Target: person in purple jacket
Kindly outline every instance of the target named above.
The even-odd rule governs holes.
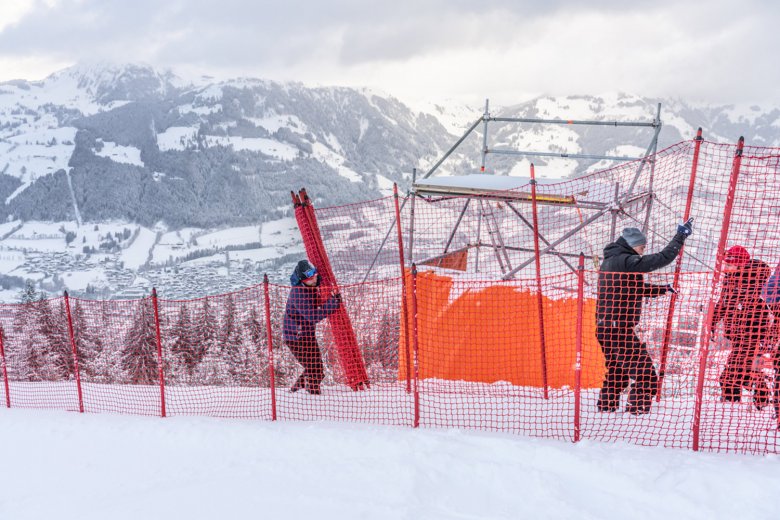
[[[305,369],[290,389],[292,393],[302,389],[316,395],[321,393],[321,383],[324,378],[324,370],[322,356],[316,338],[316,324],[336,311],[341,304],[341,296],[335,289],[324,304],[319,305],[319,292],[320,278],[316,269],[306,260],[300,260],[296,266],[290,278],[292,285],[286,305],[283,327],[283,337],[286,344],[296,359]]]

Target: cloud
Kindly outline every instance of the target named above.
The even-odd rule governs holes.
[[[613,0],[583,2],[519,0],[403,0],[372,2],[349,0],[271,1],[143,0],[14,1],[0,9],[0,19],[12,21],[0,26],[0,66],[0,79],[9,79],[6,71],[39,71],[46,65],[87,61],[141,62],[222,76],[240,75],[323,84],[368,85],[402,97],[453,98],[477,99],[492,96],[500,103],[518,102],[535,93],[592,94],[614,91],[722,102],[776,102],[780,78],[774,54],[779,45],[776,27],[780,8],[772,1],[746,0],[737,10],[732,2],[716,1],[705,4],[680,3],[670,0],[624,2]]]

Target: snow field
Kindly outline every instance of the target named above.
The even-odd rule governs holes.
[[[304,423],[176,417],[166,419],[4,409],[0,411],[0,441],[6,447],[0,479],[0,516],[16,520],[51,518],[80,520],[185,518],[191,520],[222,518],[413,519],[514,519],[518,518],[604,520],[676,518],[696,519],[777,518],[780,471],[776,457],[729,456],[588,442],[575,444],[502,434],[337,424],[325,422]]]

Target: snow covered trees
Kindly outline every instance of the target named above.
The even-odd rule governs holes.
[[[112,385],[159,385],[160,370],[154,302],[151,298],[134,301],[100,301],[68,299],[74,335],[71,341],[68,323],[68,308],[64,297],[45,299],[30,284],[22,294],[23,304],[13,306],[10,321],[4,328],[10,380],[31,382],[75,381],[74,345],[82,383]],[[191,301],[160,301],[160,337],[162,344],[162,373],[167,386],[270,387],[268,337],[261,289],[253,288],[243,292]],[[274,372],[277,385],[286,385],[298,375],[299,367],[281,339],[281,313],[272,311],[274,352]]]
[[[153,304],[151,299],[145,299],[138,302],[132,325],[125,338],[125,345],[121,358],[121,366],[126,373],[127,381],[131,384],[155,384],[159,379],[158,371],[159,367],[158,360],[156,335]]]

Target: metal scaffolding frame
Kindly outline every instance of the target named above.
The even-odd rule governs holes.
[[[471,199],[477,199],[481,205],[488,201],[503,201],[522,222],[534,231],[545,245],[537,254],[556,256],[576,273],[576,267],[565,258],[578,258],[579,252],[557,252],[556,247],[605,215],[612,215],[612,235],[614,235],[618,216],[625,211],[627,205],[640,201],[646,211],[643,222],[643,231],[647,232],[652,206],[653,195],[652,190],[658,139],[662,124],[660,118],[661,104],[658,103],[654,120],[636,122],[494,117],[489,113],[489,101],[486,99],[485,112],[466,131],[458,141],[422,176],[420,181],[414,180],[410,193],[413,199],[419,197],[437,197],[441,200],[452,198],[466,198],[466,203],[452,231],[442,254],[416,263],[426,263],[445,256]],[[618,182],[615,186],[615,197],[611,204],[595,201],[581,200],[569,195],[538,195],[516,190],[486,190],[458,187],[449,189],[445,186],[432,186],[423,182],[434,174],[446,160],[481,123],[483,124],[481,163],[480,171],[484,173],[487,154],[529,157],[554,157],[561,158],[618,161],[637,161],[637,167],[630,185],[623,192]],[[488,144],[489,126],[491,122],[523,124],[578,125],[647,128],[653,130],[652,137],[643,155],[636,157],[616,156],[580,153],[556,153],[531,150],[513,150],[499,147],[491,148]],[[587,209],[597,211],[557,239],[550,241],[539,233],[524,215],[513,204],[529,204],[567,206],[578,210]],[[477,248],[477,255],[481,246],[492,248],[497,255],[504,279],[509,279],[536,260],[536,254],[514,267],[504,268],[508,261],[507,250],[526,251],[526,248],[506,247],[499,230],[488,227],[490,234],[490,243],[482,243],[481,237],[477,237],[476,243],[468,246]],[[635,194],[636,184],[644,169],[649,166],[650,170],[648,189]],[[409,232],[409,264],[414,260],[412,248],[415,222],[412,214]],[[482,224],[483,217],[481,213],[478,225]],[[530,184],[535,185],[536,181],[533,177]]]
[[[477,270],[479,265],[479,249],[483,246],[493,249],[502,270],[502,279],[511,279],[520,271],[535,262],[537,255],[550,255],[559,259],[574,272],[578,269],[566,258],[578,258],[579,252],[556,251],[556,247],[581,231],[589,225],[607,215],[612,217],[611,233],[614,237],[618,215],[626,213],[625,206],[639,202],[646,211],[643,223],[643,231],[647,232],[652,206],[653,195],[652,190],[658,139],[662,124],[660,117],[661,106],[658,102],[654,120],[637,122],[497,117],[490,115],[489,100],[486,100],[484,112],[453,145],[418,181],[416,167],[412,174],[412,188],[402,202],[401,212],[409,201],[411,205],[407,262],[409,266],[414,262],[415,201],[419,198],[429,201],[456,199],[465,199],[464,206],[447,240],[442,253],[415,263],[427,263],[444,258],[447,254],[460,224],[473,199],[481,208],[487,203],[494,201],[503,201],[525,226],[529,227],[545,246],[537,252],[529,248],[506,246],[498,228],[492,228],[488,222],[484,222],[490,236],[490,244],[481,240],[484,215],[480,213],[476,242],[468,245],[464,249],[477,248]],[[619,183],[615,184],[614,200],[610,203],[580,199],[570,195],[537,195],[535,190],[490,190],[466,187],[436,186],[425,182],[481,124],[483,128],[480,173],[475,175],[491,175],[484,172],[487,154],[505,155],[523,157],[549,157],[573,159],[620,161],[638,161],[633,178],[629,186],[623,192]],[[639,157],[616,156],[581,153],[556,153],[531,150],[514,150],[488,146],[489,126],[491,122],[522,124],[571,125],[646,128],[653,130],[652,137],[644,153]],[[597,211],[560,237],[552,241],[541,235],[538,231],[514,204],[567,206],[577,210],[592,210]],[[512,267],[509,260],[508,251],[533,252],[534,256]],[[364,277],[366,282],[395,225],[395,220],[390,226],[379,248]],[[635,193],[637,181],[646,167],[651,168],[647,191]],[[532,183],[535,189],[536,180],[532,178]]]

